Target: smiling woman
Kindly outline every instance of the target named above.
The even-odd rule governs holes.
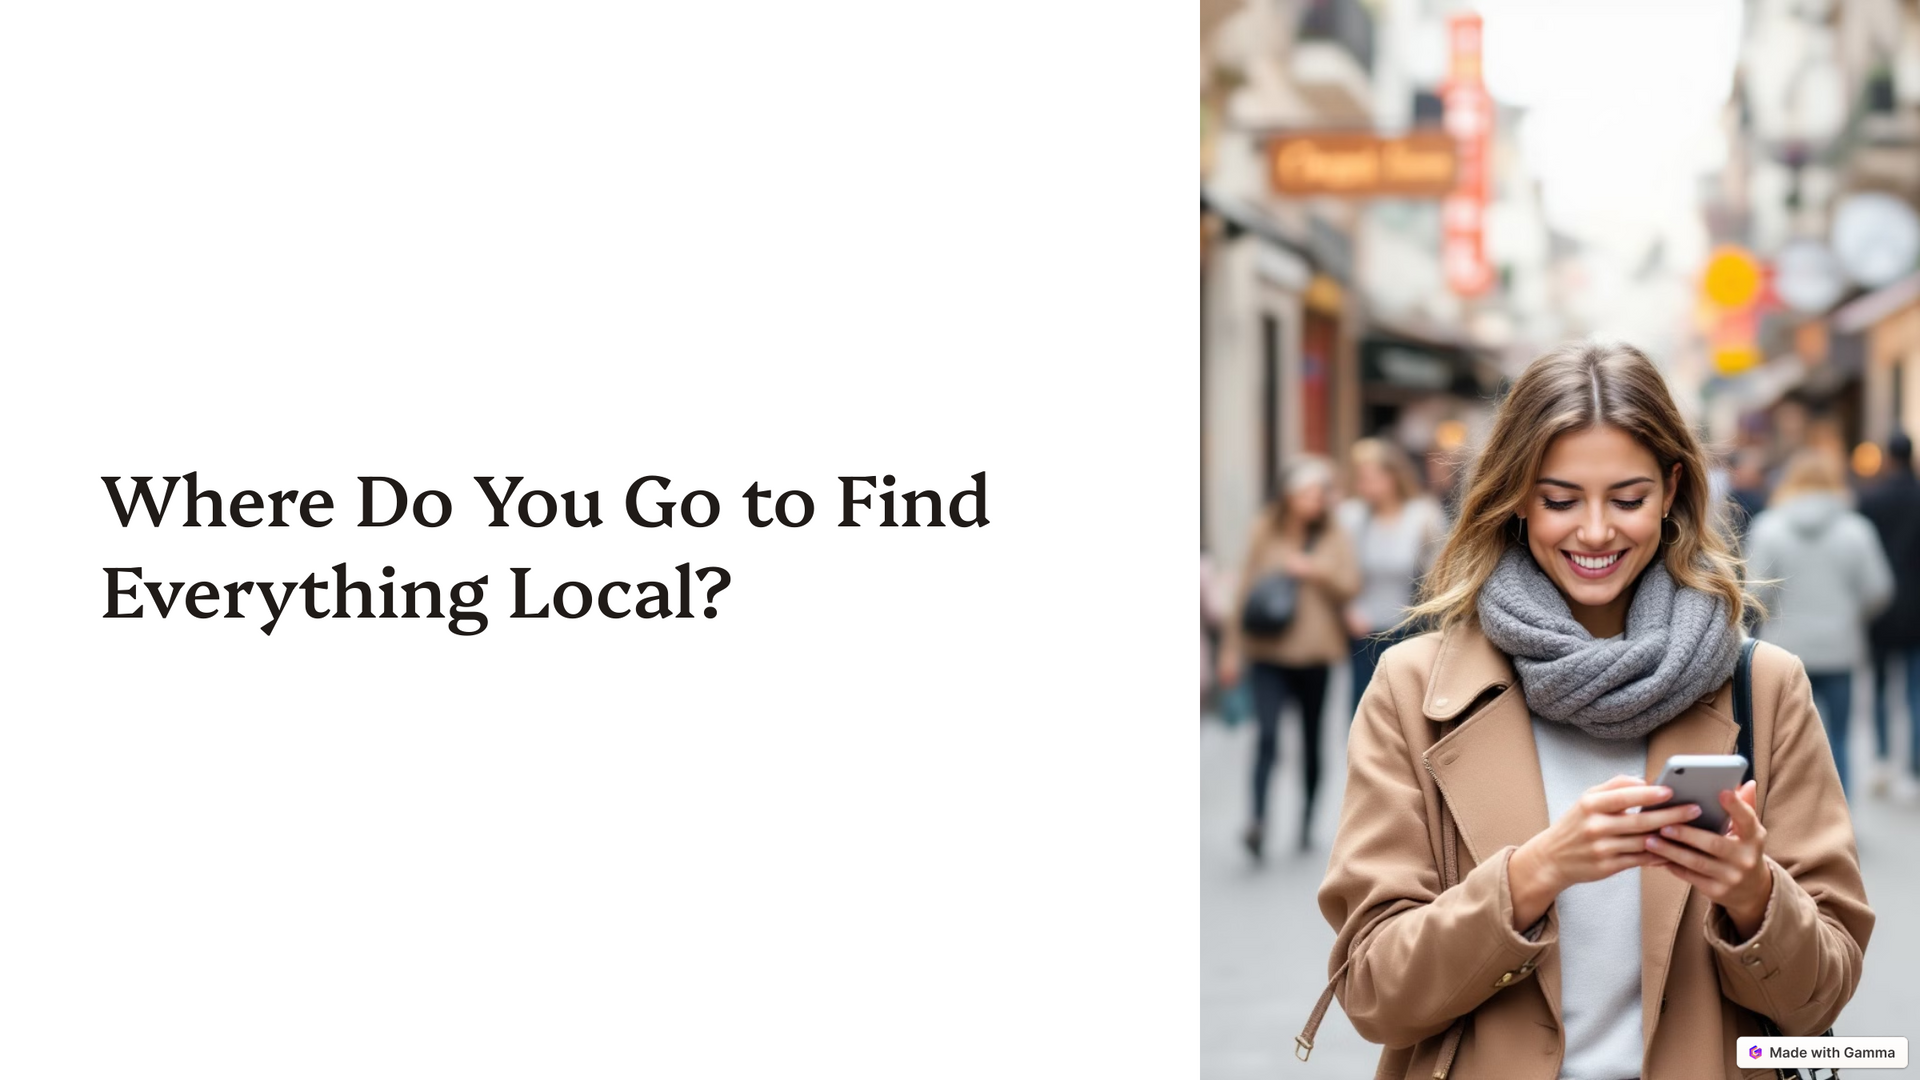
[[[1477,462],[1454,529],[1436,561],[1423,602],[1410,611],[1409,620],[1434,620],[1447,628],[1474,617],[1482,591],[1509,547],[1522,546],[1563,595],[1574,617],[1596,638],[1617,635],[1634,587],[1657,554],[1677,585],[1713,596],[1736,621],[1754,601],[1742,587],[1738,561],[1727,544],[1708,490],[1705,455],[1652,362],[1631,346],[1584,344],[1560,348],[1534,362],[1503,403],[1499,423]]]
[[[1620,634],[1631,595],[1629,587],[1660,551],[1662,529],[1677,493],[1682,464],[1675,462],[1665,471],[1649,450],[1617,426],[1598,426],[1562,435],[1549,446],[1531,504],[1516,514],[1525,532],[1530,553],[1565,597],[1575,618],[1597,639]]]
[[[1847,806],[1801,662],[1770,642],[1754,647],[1749,676],[1754,779],[1716,795],[1732,831],[1696,828],[1702,809],[1647,781],[1673,755],[1729,753],[1737,742],[1733,682],[1748,597],[1711,507],[1701,447],[1650,359],[1632,346],[1578,342],[1534,360],[1502,403],[1455,522],[1410,619],[1439,626],[1385,651],[1349,734],[1347,791],[1319,907],[1336,930],[1329,983],[1359,1034],[1385,1045],[1377,1075],[1665,1078],[1741,1075],[1733,1053],[1737,1038],[1762,1034],[1761,1015],[1789,1036],[1826,1029],[1854,992],[1875,918],[1865,899]]]

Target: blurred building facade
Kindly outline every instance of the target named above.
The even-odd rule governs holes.
[[[1202,9],[1202,445],[1202,543],[1236,563],[1253,518],[1277,488],[1283,462],[1304,453],[1336,454],[1357,436],[1356,343],[1365,315],[1354,289],[1354,244],[1358,208],[1338,200],[1283,200],[1270,197],[1266,161],[1267,135],[1284,129],[1370,129],[1373,115],[1374,16],[1359,0],[1208,3]]]
[[[1437,446],[1456,444],[1479,424],[1526,334],[1551,337],[1550,247],[1529,177],[1511,167],[1510,116],[1494,115],[1495,183],[1487,213],[1487,246],[1499,269],[1491,292],[1471,302],[1449,292],[1441,260],[1442,203],[1438,198],[1282,197],[1275,192],[1268,154],[1270,139],[1296,132],[1353,132],[1385,136],[1442,131],[1441,85],[1447,74],[1446,16],[1469,5],[1438,0],[1207,0],[1202,4],[1202,332],[1202,545],[1235,564],[1255,513],[1275,492],[1284,463],[1302,453],[1341,457],[1357,437],[1385,434],[1422,460]]]
[[[1765,266],[1769,285],[1756,331],[1758,363],[1748,371],[1710,373],[1705,391],[1709,432],[1720,442],[1762,446],[1774,461],[1810,439],[1844,451],[1865,441],[1881,445],[1897,430],[1920,430],[1920,213],[1920,7],[1906,0],[1748,0],[1739,68],[1726,112],[1727,164],[1703,192],[1703,215],[1714,242],[1741,246]]]
[[[1574,235],[1554,228],[1526,146],[1528,109],[1494,102],[1487,117],[1491,164],[1480,223],[1492,281],[1481,291],[1452,288],[1447,258],[1451,200],[1431,195],[1281,195],[1269,147],[1299,133],[1354,133],[1389,139],[1426,132],[1458,135],[1448,109],[1458,59],[1449,25],[1478,6],[1471,0],[1203,0],[1201,50],[1202,544],[1231,566],[1287,461],[1305,453],[1340,458],[1357,437],[1383,434],[1425,461],[1476,445],[1501,386],[1545,348],[1595,332],[1639,343],[1664,366],[1682,407],[1718,446],[1763,445],[1774,459],[1812,439],[1846,450],[1920,424],[1920,0],[1739,0],[1738,52],[1719,127],[1686,167],[1698,194],[1618,235]],[[1708,303],[1703,266],[1731,250],[1764,278],[1753,302],[1735,312]]]

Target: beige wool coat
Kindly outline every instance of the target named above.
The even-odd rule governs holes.
[[[1331,517],[1310,550],[1284,536],[1273,524],[1271,510],[1262,512],[1254,524],[1236,590],[1235,600],[1223,625],[1222,652],[1240,664],[1256,661],[1285,666],[1305,667],[1344,662],[1352,653],[1341,611],[1360,590],[1362,579],[1352,539]],[[1314,569],[1313,577],[1301,580],[1295,613],[1284,632],[1274,637],[1256,637],[1245,633],[1240,624],[1249,594],[1260,579],[1279,570],[1287,555],[1301,555]]]
[[[1473,624],[1413,638],[1386,650],[1349,735],[1347,788],[1318,905],[1337,932],[1328,975],[1352,959],[1336,995],[1357,1032],[1384,1047],[1376,1077],[1430,1077],[1444,1034],[1456,1017],[1471,1014],[1448,1075],[1455,1080],[1554,1080],[1562,1062],[1557,910],[1551,908],[1532,939],[1513,930],[1507,864],[1517,846],[1550,825],[1531,718],[1511,663]],[[1875,918],[1864,893],[1850,816],[1804,669],[1794,656],[1763,641],[1753,658],[1754,762],[1773,890],[1761,927],[1744,941],[1720,908],[1663,870],[1626,871],[1641,874],[1644,1080],[1768,1076],[1735,1064],[1735,1038],[1760,1034],[1753,1012],[1766,1013],[1788,1035],[1817,1035],[1831,1025],[1855,990]],[[1732,754],[1737,736],[1730,682],[1650,734],[1645,776],[1651,781],[1671,754]],[[1459,884],[1441,893],[1441,806],[1452,810],[1459,837]],[[1359,936],[1374,915],[1403,899],[1412,903]]]

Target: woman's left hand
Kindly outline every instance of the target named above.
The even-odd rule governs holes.
[[[1764,858],[1766,833],[1755,812],[1756,784],[1749,780],[1735,792],[1721,791],[1719,800],[1732,819],[1732,832],[1723,836],[1689,825],[1670,826],[1647,838],[1647,847],[1667,860],[1660,865],[1723,907],[1744,940],[1758,931],[1772,893],[1772,873]]]

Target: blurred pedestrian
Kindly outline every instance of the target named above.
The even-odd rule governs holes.
[[[1744,549],[1752,518],[1764,509],[1768,501],[1767,462],[1765,451],[1759,447],[1747,446],[1736,452],[1730,475],[1731,486],[1729,516],[1736,543]]]
[[[1848,760],[1853,671],[1868,660],[1867,623],[1887,607],[1896,583],[1872,523],[1853,510],[1841,462],[1829,451],[1803,449],[1792,456],[1766,509],[1754,518],[1748,537],[1748,563],[1756,594],[1768,611],[1757,635],[1799,656],[1808,674],[1843,788],[1851,793]]]
[[[1731,497],[1731,475],[1729,466],[1721,456],[1710,456],[1707,476],[1708,484],[1709,504],[1716,507],[1723,506]]]
[[[1874,694],[1875,774],[1871,787],[1878,793],[1885,794],[1890,774],[1888,671],[1896,659],[1903,668],[1910,733],[1907,772],[1902,779],[1903,795],[1911,795],[1920,776],[1920,483],[1914,472],[1912,440],[1903,433],[1892,436],[1887,449],[1887,472],[1881,482],[1862,499],[1861,512],[1873,523],[1891,566],[1895,584],[1893,603],[1870,625]]]
[[[1527,367],[1502,402],[1451,531],[1413,613],[1440,625],[1386,651],[1350,734],[1345,800],[1318,907],[1335,930],[1330,985],[1360,1036],[1384,1046],[1375,1077],[1733,1077],[1736,1036],[1755,1034],[1759,1012],[1789,1035],[1818,1034],[1854,994],[1872,929],[1849,814],[1800,663],[1765,641],[1751,651],[1751,725],[1759,752],[1755,779],[1716,793],[1731,830],[1700,829],[1699,807],[1646,780],[1672,756],[1730,751],[1743,609],[1749,601],[1707,495],[1703,453],[1652,361],[1631,346],[1584,342],[1553,350]],[[1299,1042],[1310,1048],[1324,997]]]
[[[1355,545],[1361,580],[1360,590],[1343,613],[1351,645],[1353,711],[1374,673],[1380,652],[1407,635],[1400,625],[1445,530],[1445,520],[1437,502],[1425,496],[1409,455],[1395,443],[1366,437],[1356,442],[1349,454],[1356,497],[1342,504],[1338,512],[1339,523]]]
[[[1245,668],[1253,693],[1258,731],[1252,778],[1251,815],[1241,840],[1256,860],[1264,855],[1269,781],[1278,753],[1278,721],[1284,699],[1290,699],[1299,707],[1302,729],[1304,795],[1298,845],[1303,850],[1311,846],[1311,820],[1320,779],[1323,716],[1331,664],[1348,658],[1348,643],[1340,612],[1359,589],[1359,574],[1351,542],[1333,516],[1333,470],[1325,458],[1309,457],[1297,460],[1286,470],[1280,495],[1257,516],[1250,538],[1232,617],[1226,621],[1221,650],[1220,683],[1231,687]]]
[[[1445,449],[1436,446],[1428,451],[1425,458],[1427,476],[1426,491],[1440,506],[1445,523],[1450,527],[1457,514],[1460,497],[1463,493],[1463,478],[1465,470],[1461,463],[1462,451]]]

